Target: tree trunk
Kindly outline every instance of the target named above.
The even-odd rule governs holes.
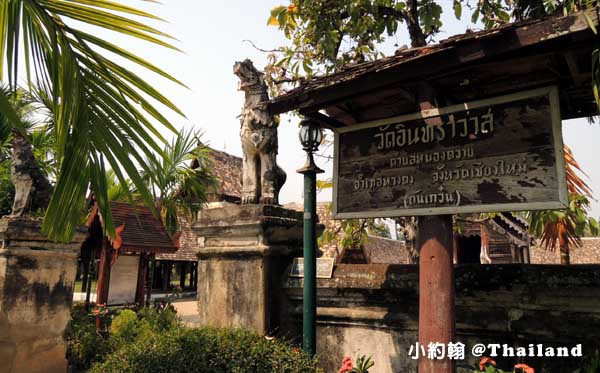
[[[562,222],[558,222],[558,233],[560,253],[560,263],[566,265],[570,264],[570,252],[569,245],[567,237],[567,231]]]

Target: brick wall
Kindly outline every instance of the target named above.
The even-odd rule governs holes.
[[[570,259],[572,264],[600,264],[600,237],[588,237],[582,239],[582,246],[578,247],[572,248],[570,252]],[[558,248],[551,250],[547,250],[537,244],[536,246],[532,247],[530,253],[532,264],[560,264],[560,253]]]

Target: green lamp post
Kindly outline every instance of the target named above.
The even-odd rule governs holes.
[[[307,154],[307,159],[305,165],[296,172],[304,175],[304,225],[303,244],[304,254],[303,305],[303,350],[312,355],[316,354],[316,252],[317,248],[316,235],[316,222],[317,218],[316,209],[316,174],[325,172],[314,164],[313,153],[317,151],[323,137],[322,129],[315,122],[308,119],[303,119],[300,124],[299,138],[302,145]]]

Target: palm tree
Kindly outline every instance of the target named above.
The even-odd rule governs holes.
[[[565,157],[567,181],[569,196],[569,207],[565,210],[549,210],[529,212],[528,215],[531,232],[540,238],[542,245],[547,249],[554,249],[558,243],[561,264],[570,264],[570,249],[581,245],[581,237],[584,233],[585,229],[589,228],[592,234],[597,235],[599,231],[598,221],[587,215],[592,191],[578,173],[585,175],[569,147],[565,145]]]
[[[110,236],[115,231],[108,204],[106,169],[112,169],[121,184],[131,179],[142,199],[155,211],[153,197],[143,180],[137,164],[145,171],[157,164],[156,154],[162,155],[162,144],[167,143],[154,123],[158,123],[172,131],[176,131],[153,103],[158,103],[175,112],[183,115],[172,102],[134,73],[111,57],[128,60],[167,79],[182,85],[178,80],[131,52],[71,24],[73,20],[172,49],[176,49],[165,41],[170,36],[135,19],[156,20],[160,18],[144,11],[109,0],[4,0],[0,5],[0,74],[8,71],[8,83],[12,91],[16,90],[17,82],[25,79],[31,92],[36,87],[48,97],[47,106],[53,117],[52,127],[56,166],[58,170],[55,188],[45,214],[42,229],[50,238],[64,241],[69,240],[80,221],[80,213],[85,207],[85,198],[89,188],[93,192],[104,219],[105,226]],[[11,131],[25,137],[25,127],[9,101],[9,95],[2,92],[0,96],[0,111],[8,119],[0,122],[0,143],[4,142]]]
[[[159,163],[153,164],[151,170],[144,174],[144,178],[149,186],[158,205],[164,223],[168,233],[173,236],[178,230],[179,215],[183,215],[190,219],[208,201],[210,192],[216,185],[216,181],[211,171],[210,150],[200,142],[201,133],[183,130],[163,149],[163,155]]]

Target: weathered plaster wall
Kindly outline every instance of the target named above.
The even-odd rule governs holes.
[[[70,316],[70,309],[79,248],[83,239],[83,235],[77,234],[73,243],[61,244],[50,242],[39,233],[40,220],[13,219],[3,218],[0,222],[0,372],[65,372],[67,368],[63,333]]]
[[[575,247],[570,250],[570,256],[571,264],[600,264],[600,237],[587,237],[582,239],[582,247]],[[560,252],[558,248],[552,250],[548,250],[539,245],[537,245],[531,248],[531,262],[534,264],[560,264]]]
[[[111,269],[108,300],[108,304],[111,305],[131,303],[135,303],[135,297],[139,264],[139,255],[119,255]]]
[[[476,343],[508,343],[512,345],[526,345],[534,343],[573,345],[582,342],[584,355],[600,345],[596,337],[600,334],[600,266],[552,266],[511,264],[501,265],[475,265],[458,266],[456,270],[456,305],[457,339],[469,347]],[[317,346],[321,361],[326,372],[337,370],[344,356],[371,355],[376,363],[372,373],[416,372],[416,362],[408,356],[409,346],[417,341],[418,313],[418,267],[406,265],[336,265],[332,279],[318,279],[318,315]],[[300,337],[302,298],[301,279],[288,278],[285,283],[286,292],[290,300],[290,308],[285,310],[290,316],[286,331]],[[536,367],[536,372],[572,372],[580,362],[576,359],[531,359],[526,361]],[[458,372],[472,372],[464,367],[471,366],[479,360],[472,357],[458,365]],[[508,369],[512,360],[497,358],[498,364]]]
[[[236,205],[224,203],[212,208],[203,209],[193,229],[198,236],[198,286],[197,295],[200,324],[224,327],[241,327],[253,329],[263,334],[268,334],[278,329],[282,319],[287,317],[279,313],[285,300],[281,287],[285,273],[293,258],[301,253],[303,226],[302,213],[269,205]]]

